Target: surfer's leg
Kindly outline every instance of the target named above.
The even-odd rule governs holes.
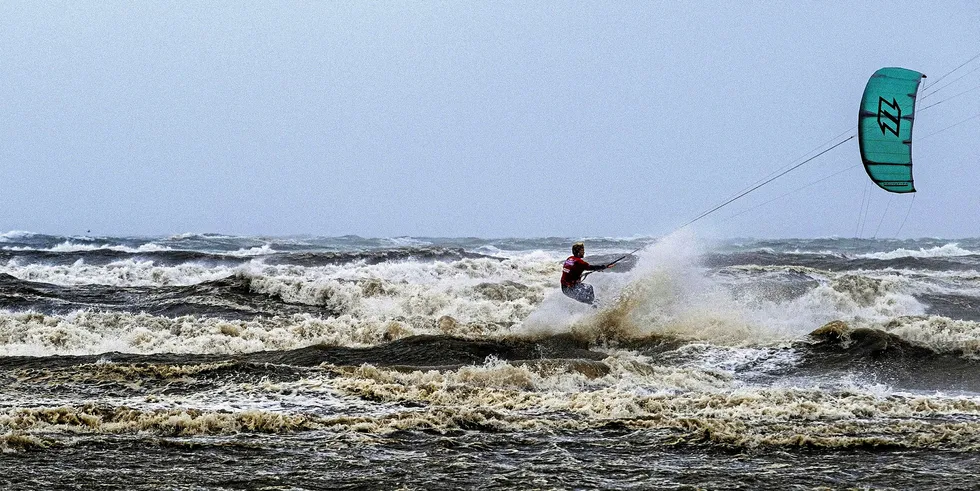
[[[570,287],[562,286],[561,289],[562,293],[566,296],[572,299],[576,299],[574,287]]]
[[[572,287],[562,287],[562,292],[568,297],[580,302],[588,304],[592,304],[594,300],[594,296],[593,287],[590,285],[580,283]]]

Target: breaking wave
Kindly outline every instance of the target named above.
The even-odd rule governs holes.
[[[916,258],[939,258],[969,256],[975,256],[980,255],[980,252],[963,249],[956,243],[952,243],[944,245],[928,248],[923,248],[916,250],[910,250],[902,248],[891,251],[885,252],[870,253],[858,255],[857,257],[872,259],[886,260],[909,257]]]

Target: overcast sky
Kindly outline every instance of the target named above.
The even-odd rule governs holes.
[[[666,234],[752,183],[856,126],[857,108],[868,76],[882,66],[901,66],[926,73],[932,81],[980,52],[980,3],[963,2],[367,2],[0,2],[0,230],[137,235],[194,232],[387,236],[625,236]],[[873,188],[863,231],[861,209],[868,181],[853,140],[696,224],[701,233],[725,236],[787,237],[896,235],[912,199]],[[900,236],[980,236],[980,117],[914,143],[916,199]],[[926,136],[980,112],[980,89],[919,113],[914,136]],[[980,85],[979,60],[941,81],[968,75],[919,104],[938,101]]]

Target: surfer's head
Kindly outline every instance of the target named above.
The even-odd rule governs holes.
[[[577,257],[584,257],[585,251],[585,246],[583,242],[577,242],[572,245],[572,254]]]

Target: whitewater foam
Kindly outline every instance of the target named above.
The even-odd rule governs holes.
[[[859,258],[876,259],[886,260],[906,257],[923,258],[957,257],[975,255],[980,253],[961,248],[958,243],[950,243],[945,245],[929,248],[921,248],[918,250],[912,250],[901,248],[892,251],[884,252],[870,253],[855,255]]]
[[[24,246],[4,247],[0,249],[11,251],[32,251],[55,252],[65,253],[74,252],[86,252],[102,250],[108,250],[131,253],[139,253],[169,251],[173,250],[171,248],[152,243],[143,244],[137,247],[132,247],[120,245],[100,244],[82,244],[75,242],[69,240],[48,248],[36,248]]]
[[[229,277],[241,271],[247,271],[251,266],[246,264],[241,267],[215,266],[191,262],[170,266],[159,265],[152,261],[132,258],[110,262],[104,265],[91,265],[80,259],[69,265],[33,263],[22,264],[18,259],[11,259],[4,265],[0,265],[0,273],[5,273],[23,280],[66,286],[96,284],[122,287],[141,286],[183,286],[197,284]]]

